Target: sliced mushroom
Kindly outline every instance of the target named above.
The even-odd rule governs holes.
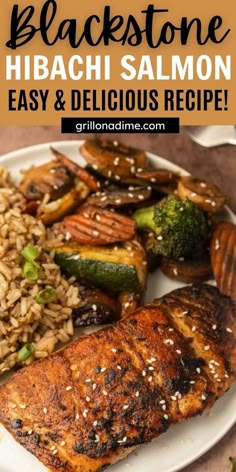
[[[65,166],[60,163],[55,161],[52,161],[48,163],[38,167],[33,167],[26,172],[25,171],[23,179],[20,184],[19,189],[28,200],[41,200],[45,195],[49,193],[50,199],[54,200],[60,197],[70,190],[73,186],[74,180],[68,173]]]
[[[46,225],[50,225],[56,222],[60,221],[67,215],[75,210],[87,197],[90,191],[88,187],[81,181],[76,184],[75,188],[61,198],[57,200],[50,202],[44,205],[44,203],[38,207],[37,215],[42,221]]]
[[[219,188],[215,185],[209,183],[197,178],[191,176],[187,176],[180,179],[178,186],[178,194],[182,199],[187,198],[190,200],[203,210],[207,212],[215,213],[223,208],[226,202],[226,198],[222,194]]]
[[[132,183],[137,181],[135,174],[137,168],[144,168],[147,164],[147,158],[145,152],[140,150],[123,145],[116,142],[93,140],[87,140],[80,148],[80,152],[90,166],[105,177],[118,182]]]
[[[89,204],[103,208],[110,206],[115,207],[122,207],[127,206],[145,201],[149,199],[151,195],[151,191],[150,187],[136,187],[131,190],[125,189],[120,189],[98,193],[93,194],[89,196],[87,200],[88,204]]]
[[[100,188],[100,184],[93,175],[92,175],[85,169],[76,163],[72,161],[67,157],[53,148],[51,148],[51,150],[56,159],[62,163],[68,171],[68,172],[77,177],[87,185],[91,190],[97,192]]]
[[[74,240],[82,244],[99,245],[105,245],[119,242],[128,241],[134,238],[136,229],[136,224],[134,220],[113,211],[104,210],[93,206],[88,206],[83,208],[82,212],[70,216],[64,219],[61,225],[61,229],[64,234],[69,233]]]
[[[75,327],[80,327],[85,326],[105,324],[113,322],[119,319],[121,310],[120,305],[115,296],[109,295],[98,289],[91,289],[87,287],[80,288],[81,301],[79,307],[73,310],[73,323]]]
[[[147,183],[147,184],[155,186],[155,185],[168,184],[171,182],[175,182],[179,179],[178,175],[166,169],[160,169],[138,168],[135,173],[136,177],[140,180]]]
[[[167,258],[162,258],[160,263],[160,267],[163,273],[170,278],[176,280],[186,283],[200,283],[209,280],[212,276],[212,270],[211,265],[210,258],[209,254],[206,254],[205,257],[199,260],[188,260],[178,261]]]
[[[217,224],[214,230],[211,242],[211,246],[210,250],[211,256],[212,267],[218,288],[224,294],[230,296],[234,300],[236,300],[236,227],[234,224],[227,222],[222,222]]]

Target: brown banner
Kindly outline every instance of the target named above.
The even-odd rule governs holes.
[[[52,0],[47,2],[36,0],[9,0],[0,4],[0,66],[1,76],[0,101],[1,105],[0,124],[33,124],[58,125],[63,117],[179,117],[182,124],[235,124],[236,97],[235,82],[236,75],[235,55],[236,33],[231,1],[203,0],[192,2],[169,0],[154,2],[131,0],[92,1]],[[19,44],[31,36],[35,36],[24,45]],[[89,45],[88,42],[98,42],[97,46]],[[128,42],[141,43],[135,47]],[[45,44],[45,40],[54,44],[50,46]]]

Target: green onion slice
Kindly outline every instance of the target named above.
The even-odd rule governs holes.
[[[30,244],[29,244],[21,251],[21,255],[27,260],[25,261],[31,262],[35,261],[35,260],[38,256],[39,255],[39,251],[35,247]]]
[[[23,267],[23,275],[26,279],[30,280],[35,281],[37,280],[39,276],[38,267],[35,263],[31,261],[32,262],[26,262]]]
[[[25,361],[33,354],[34,350],[33,345],[29,343],[27,343],[18,351],[17,356],[18,360],[23,362],[24,361]]]
[[[53,288],[49,287],[38,292],[38,293],[35,298],[35,301],[40,304],[46,304],[50,303],[54,301],[56,297],[56,292]]]

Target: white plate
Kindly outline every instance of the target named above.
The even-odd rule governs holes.
[[[187,421],[174,427],[151,444],[140,447],[137,452],[131,455],[125,460],[112,467],[112,472],[122,472],[126,469],[135,472],[176,472],[197,459],[213,446],[226,434],[236,421],[236,384],[215,405],[210,414]],[[25,472],[46,472],[47,470],[38,460],[13,440],[11,436],[4,428],[0,426],[0,472],[19,472],[19,468]],[[22,149],[1,157],[0,164],[8,167],[14,177],[19,178],[20,169],[29,167],[33,164],[38,165],[48,161],[52,158],[49,148],[49,144],[45,144]],[[149,301],[181,286],[182,284],[171,281],[159,272],[150,276],[145,301]],[[65,142],[51,143],[57,149],[78,161],[78,149],[81,142],[79,141]],[[148,154],[151,161],[171,170],[187,174],[186,172],[164,159]],[[225,217],[236,223],[236,218],[228,208]],[[80,163],[84,163],[82,157]]]

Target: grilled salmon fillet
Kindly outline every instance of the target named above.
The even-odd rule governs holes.
[[[53,472],[100,472],[123,457],[140,444],[148,442],[157,437],[172,425],[201,413],[212,405],[230,386],[235,379],[236,367],[236,327],[233,306],[229,298],[222,296],[216,288],[205,285],[181,288],[139,309],[113,326],[93,334],[82,337],[49,357],[19,371],[0,389],[0,422],[9,430],[16,440],[33,454]]]

